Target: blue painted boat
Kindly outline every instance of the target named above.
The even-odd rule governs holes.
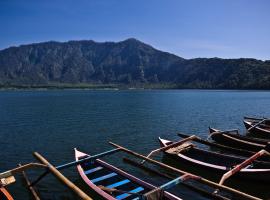
[[[100,196],[108,200],[120,200],[124,199],[131,200],[136,200],[143,199],[145,194],[157,188],[157,187],[138,178],[126,172],[99,159],[89,160],[78,165],[77,166],[78,172],[86,184]],[[82,152],[75,149],[75,155],[76,161],[89,157],[90,155]],[[165,191],[162,199],[169,200],[180,200],[182,199],[170,193]]]

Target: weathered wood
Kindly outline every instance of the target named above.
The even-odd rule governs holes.
[[[24,178],[28,188],[29,188],[29,189],[35,200],[40,200],[40,199],[37,193],[34,188],[34,186],[33,188],[30,184],[30,182],[27,176],[25,171],[22,171],[22,174]],[[18,165],[21,166],[21,164]]]
[[[22,165],[13,169],[6,171],[2,173],[0,173],[0,179],[3,178],[4,178],[14,175],[16,173],[22,173],[20,172],[27,170],[25,169],[38,168],[47,168],[47,166],[43,164],[37,163],[27,163],[29,164]]]
[[[196,180],[207,185],[221,189],[238,195],[247,199],[259,200],[260,198],[253,196],[237,190],[223,185],[219,185],[219,184],[204,178],[199,176],[194,175],[185,171],[181,170],[165,164],[147,157],[138,153],[137,153],[119,145],[112,142],[108,142],[112,145],[118,148],[121,148],[121,150],[136,157],[143,159],[151,163],[155,164],[159,166],[173,171],[181,175],[181,174],[185,174],[190,175],[196,177]]]
[[[260,121],[254,125],[247,129],[249,131],[255,128],[268,119],[264,119]]]
[[[164,147],[159,148],[152,151],[145,157],[149,158],[154,154],[159,152],[164,151],[171,148],[175,147],[184,143],[191,140],[195,139],[196,137],[197,136],[193,135],[189,137],[179,141],[171,144]],[[144,163],[146,161],[144,160],[140,163]]]
[[[92,200],[92,198],[90,197],[79,188],[73,183],[69,180],[62,174],[51,164],[43,157],[38,153],[36,152],[34,152],[34,156],[42,163],[45,165],[47,165],[50,172],[59,180],[65,185],[69,188],[82,199],[85,200]]]

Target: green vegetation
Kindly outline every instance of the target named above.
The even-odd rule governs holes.
[[[63,43],[57,42],[49,42],[13,47],[0,51],[0,88],[42,88],[59,89],[70,88],[93,89],[116,88],[124,89],[131,88],[140,88],[151,89],[184,88],[211,89],[270,89],[270,61],[264,61],[253,59],[230,59],[210,58],[184,59],[169,53],[160,51],[135,39],[129,39],[124,41],[116,43],[112,42],[98,43],[91,41],[72,41]]]

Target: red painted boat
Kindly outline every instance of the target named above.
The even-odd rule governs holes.
[[[122,170],[111,165],[99,159],[90,160],[76,166],[80,175],[86,184],[100,196],[108,200],[115,200],[128,199],[139,200],[146,193],[152,190],[157,188],[155,186],[127,173]],[[76,161],[91,156],[75,149],[75,155]],[[182,199],[170,193],[165,191],[164,194],[166,200],[180,200]],[[107,192],[107,190],[102,190],[102,186],[108,189],[116,189],[119,191],[113,192]],[[120,191],[127,191],[125,192],[119,192]]]
[[[0,199],[3,200],[15,200],[13,198],[9,193],[4,187],[0,187]]]

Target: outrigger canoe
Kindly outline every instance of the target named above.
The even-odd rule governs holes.
[[[255,151],[255,152],[259,151],[263,149],[269,150],[270,148],[270,143],[260,141],[260,143],[256,142],[253,138],[253,140],[250,138],[246,138],[243,136],[233,134],[225,131],[225,132],[210,128],[209,130],[211,139],[220,144],[221,144],[232,147],[237,148],[243,149],[251,151]]]
[[[230,170],[238,164],[242,163],[246,159],[244,158],[212,152],[194,147],[191,143],[185,143],[184,144],[173,149],[166,150],[164,153],[174,157],[178,161],[183,164],[187,164],[192,167],[196,167],[198,169],[206,170],[210,172],[221,176],[222,175]],[[253,163],[245,168],[241,169],[234,177],[245,179],[251,181],[256,181],[270,183],[270,164],[262,162],[254,161]],[[162,148],[173,143],[172,141],[167,140],[159,138],[159,141]]]
[[[243,122],[245,126],[248,131],[249,132],[256,135],[256,136],[266,138],[270,138],[270,119],[256,118],[248,117],[244,117],[244,118]]]
[[[138,200],[143,198],[143,196],[153,190],[158,188],[153,185],[142,180],[126,172],[99,159],[89,160],[78,165],[77,166],[78,171],[85,183],[101,197],[108,200],[119,200],[124,199],[131,200]],[[91,156],[75,149],[75,157],[76,161]],[[182,199],[170,193],[165,191],[163,199],[170,200],[180,200]]]
[[[0,199],[3,200],[15,200],[13,198],[9,193],[4,187],[0,187]]]
[[[244,141],[256,143],[266,145],[269,143],[270,143],[270,138],[269,140],[260,138],[252,137],[244,135],[239,134],[237,130],[237,132],[234,130],[221,130],[210,127],[209,128],[209,132],[210,134],[216,132],[222,132],[224,134],[237,139],[244,140]]]

